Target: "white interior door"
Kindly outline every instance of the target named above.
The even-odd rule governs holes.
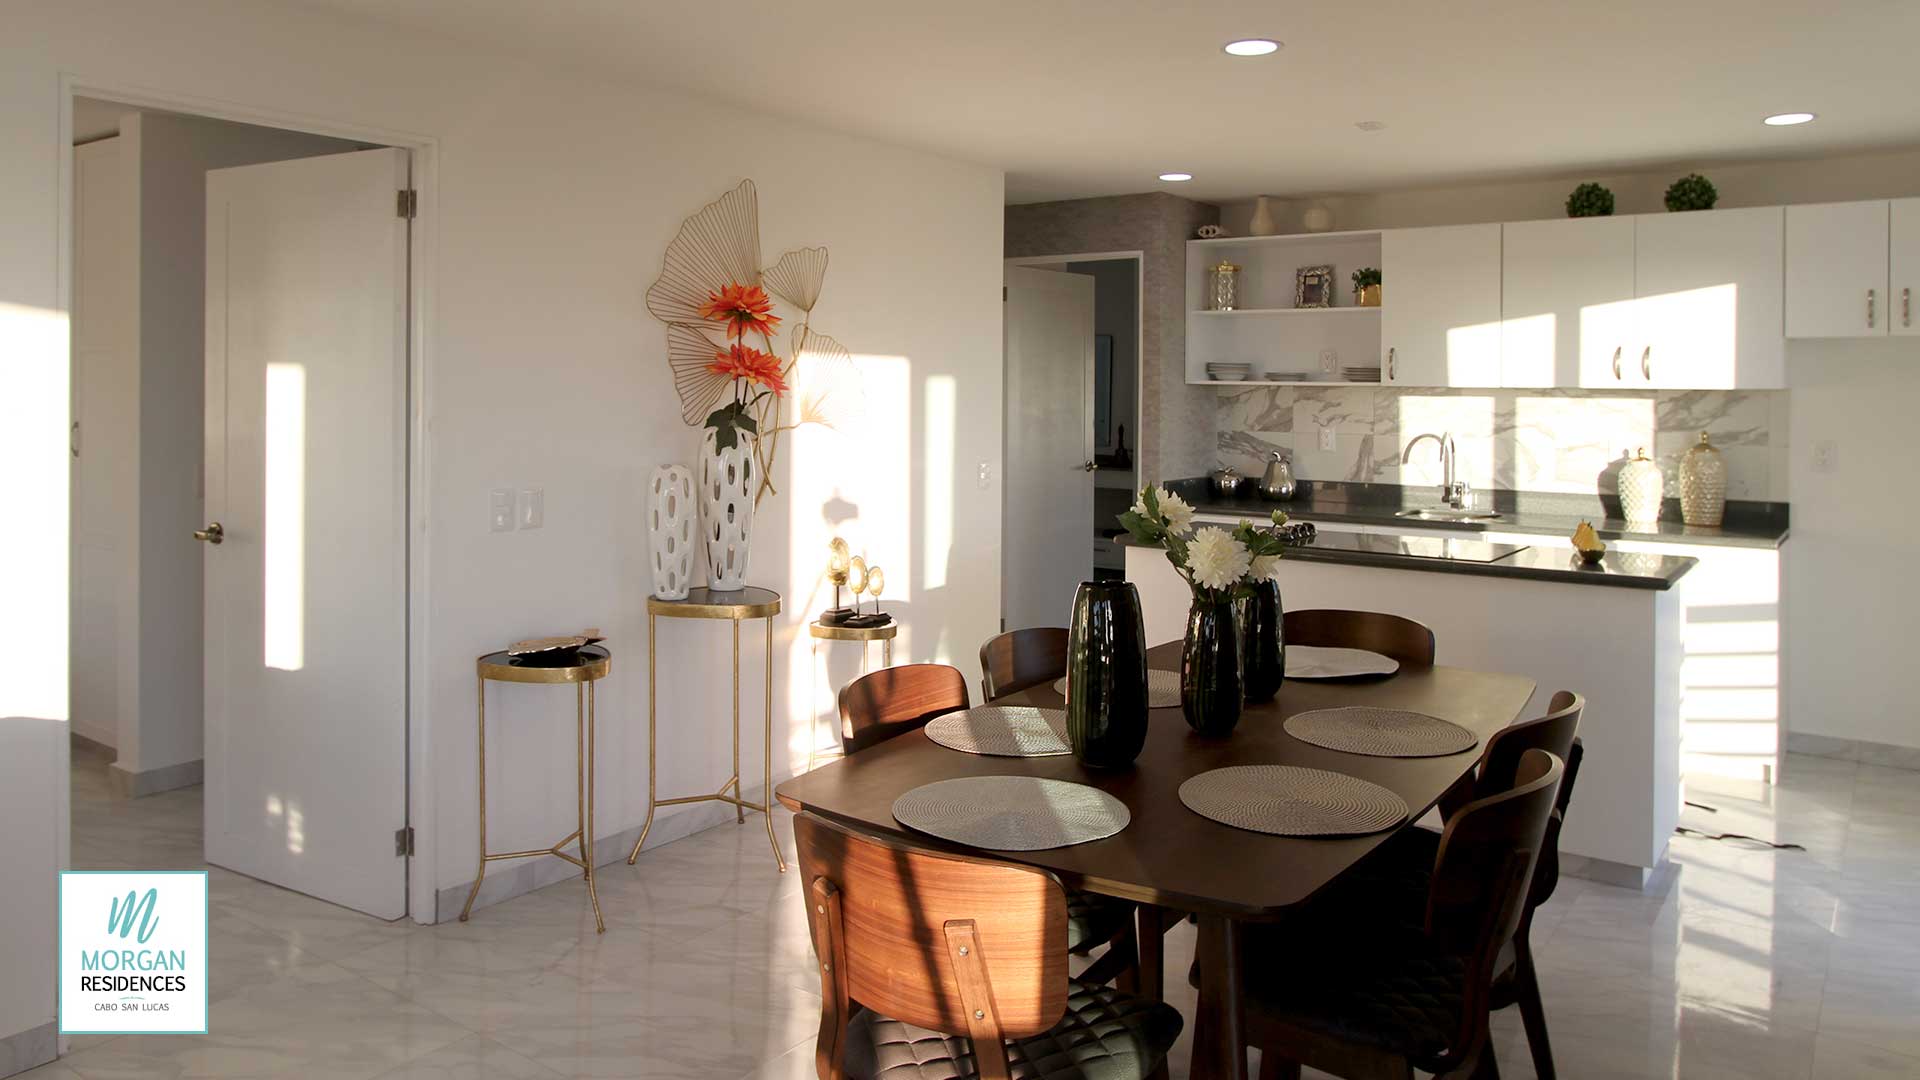
[[[1085,275],[1009,265],[1005,273],[1004,353],[1005,359],[1005,489],[1002,590],[1002,610],[1005,629],[1067,625],[1077,584],[1092,577],[1094,484],[1091,418],[1094,335],[1094,279]]]
[[[385,149],[212,171],[207,181],[206,510],[224,529],[223,543],[205,545],[206,850],[209,862],[386,919],[406,912],[406,860],[395,855],[395,833],[406,823],[406,479],[408,227],[396,211],[396,192],[408,187],[409,159],[404,150]]]

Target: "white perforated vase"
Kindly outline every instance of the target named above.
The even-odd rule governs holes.
[[[733,448],[717,449],[713,432],[707,432],[700,482],[703,539],[708,557],[710,590],[731,591],[743,589],[748,565],[754,489],[757,482],[751,437],[742,434]]]
[[[654,596],[664,600],[681,600],[688,596],[692,578],[697,513],[691,469],[680,465],[668,465],[653,469],[648,489],[647,515]]]

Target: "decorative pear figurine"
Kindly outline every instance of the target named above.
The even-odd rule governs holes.
[[[1708,433],[1703,431],[1697,444],[1683,456],[1680,468],[1680,494],[1683,520],[1688,526],[1719,527],[1723,522],[1727,485],[1725,461],[1721,452],[1710,443]]]
[[[1623,465],[1618,476],[1618,490],[1623,516],[1630,523],[1649,525],[1658,521],[1664,497],[1664,476],[1658,465],[1647,456],[1643,446],[1636,451],[1636,456]]]

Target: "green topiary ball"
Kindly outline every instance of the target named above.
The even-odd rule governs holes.
[[[1578,185],[1569,196],[1566,203],[1568,217],[1610,216],[1614,212],[1615,201],[1613,193],[1607,188],[1597,183],[1589,182]]]
[[[1711,182],[1699,174],[1690,174],[1675,181],[1665,192],[1665,204],[1671,212],[1712,209],[1717,200],[1717,190]]]

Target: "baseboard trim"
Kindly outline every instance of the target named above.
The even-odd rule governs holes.
[[[490,867],[472,908],[475,912],[580,874],[579,869],[557,858],[528,858]],[[647,836],[646,852],[720,825],[736,823],[731,805],[714,803],[684,805],[672,813],[658,813]],[[594,839],[595,868],[623,862],[640,836],[641,825]],[[436,891],[433,923],[457,920],[473,883],[465,882]],[[748,801],[761,802],[761,789],[747,789],[742,797]],[[747,827],[761,829],[752,811],[748,813]],[[772,852],[766,853],[771,865]]]
[[[123,798],[136,798],[200,784],[204,779],[204,760],[195,760],[138,772],[125,769],[116,762],[108,766],[108,775],[115,794]]]
[[[117,751],[115,747],[90,737],[71,727],[69,729],[70,743],[74,748],[87,751],[112,758],[117,756]]]
[[[1906,747],[1869,741],[1815,734],[1788,732],[1786,738],[1786,749],[1789,753],[1920,772],[1920,748]],[[1783,771],[1790,771],[1792,765],[1783,763]]]
[[[12,1076],[54,1061],[58,1051],[58,1024],[57,1019],[11,1036],[0,1037],[0,1077]]]

